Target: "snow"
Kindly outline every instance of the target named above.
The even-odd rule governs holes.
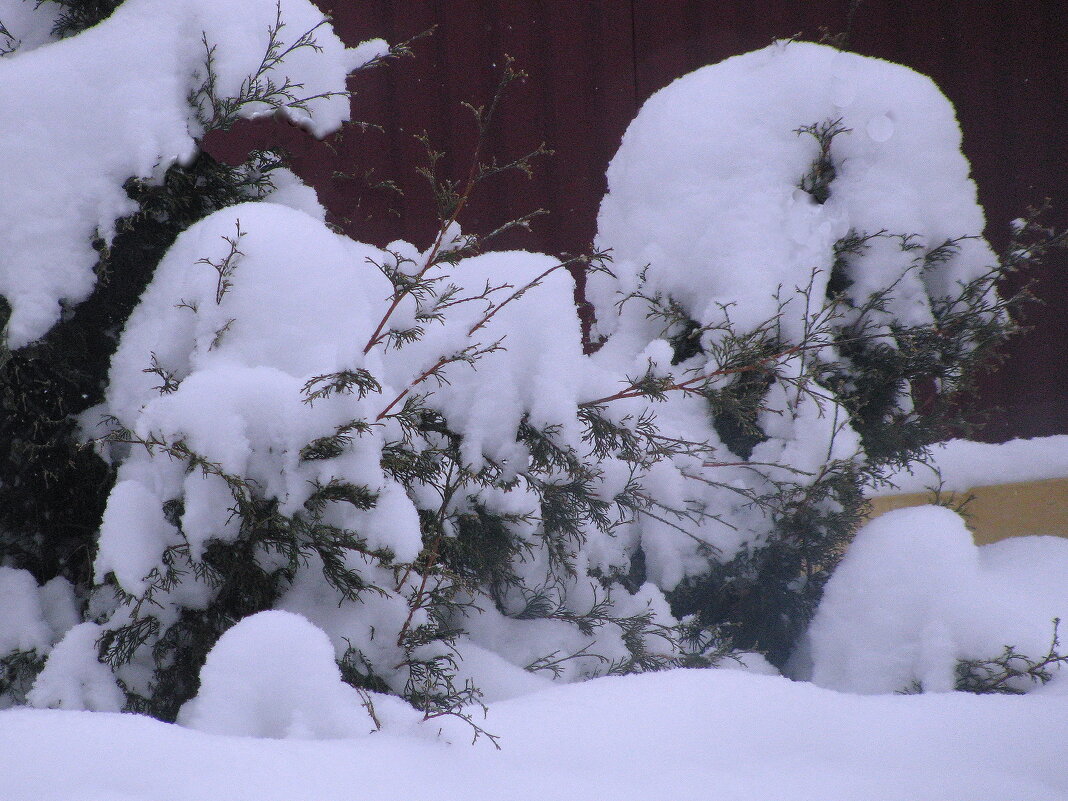
[[[41,658],[54,652],[53,646],[65,636],[81,620],[72,585],[65,578],[57,577],[39,587],[30,571],[0,565],[0,658],[7,658],[15,653]],[[6,670],[0,666],[0,709],[23,700],[18,696],[30,687],[17,688],[7,683],[15,678],[6,674]],[[65,670],[69,665],[58,669]]]
[[[612,247],[614,280],[592,275],[588,290],[602,332],[609,333],[633,320],[616,321],[614,289],[633,292],[644,269],[649,288],[674,297],[694,320],[704,325],[723,318],[725,304],[739,329],[750,329],[777,315],[776,286],[788,296],[812,283],[811,299],[822,299],[833,260],[832,245],[850,231],[916,235],[916,243],[933,248],[947,239],[982,233],[984,223],[951,104],[929,78],[898,65],[804,42],[780,42],[762,50],[728,59],[684,76],[650,98],[633,121],[608,169],[608,190],[598,216],[598,247]],[[926,298],[950,293],[957,281],[974,279],[997,261],[984,241],[979,238],[962,243],[962,252],[947,269],[922,272],[912,269],[914,255],[888,239],[848,276],[856,282],[849,292],[857,300],[898,282],[892,313],[913,323],[931,320]],[[831,148],[837,171],[828,201],[820,205],[797,186],[819,151],[815,139],[798,129],[836,121],[847,130],[834,138]],[[780,321],[788,338],[797,339],[805,309],[797,298]]]
[[[206,733],[268,738],[292,737],[310,739],[350,736],[374,729],[357,690],[343,682],[334,657],[334,648],[326,634],[299,615],[282,611],[266,611],[245,618],[224,633],[212,649],[202,669],[199,694],[182,707],[178,720],[180,724]]]
[[[51,644],[53,633],[45,619],[36,581],[28,571],[0,566],[0,655],[16,650],[32,650],[45,651]]]
[[[266,801],[326,801],[346,799],[498,799],[593,798],[644,799],[716,797],[784,801],[877,798],[881,801],[973,801],[978,798],[1048,801],[1068,798],[1068,766],[1062,756],[1068,730],[1068,696],[1010,698],[957,694],[867,697],[843,694],[780,678],[733,671],[679,670],[570,685],[496,703],[481,725],[500,737],[500,752],[483,740],[470,747],[460,729],[452,742],[390,728],[341,740],[266,739],[204,733],[134,715],[22,710],[0,712],[0,796],[7,801],[198,801],[207,798]],[[421,724],[435,734],[439,720]]]
[[[863,527],[829,581],[808,635],[812,682],[848,693],[894,693],[918,682],[929,692],[953,690],[957,660],[995,658],[1007,644],[1032,659],[1050,651],[1054,618],[1068,619],[1068,539],[1053,537],[1020,537],[976,548],[960,516],[942,507],[926,506],[888,512]],[[1051,684],[1063,683],[1058,675]]]
[[[114,486],[109,496],[111,500],[101,523],[100,544],[94,564],[94,571],[101,581],[110,573],[114,574],[120,585],[132,593],[141,595],[148,585],[147,577],[157,565],[158,555],[169,546],[177,544],[179,539],[178,531],[165,517],[157,496],[150,492],[144,485],[132,480],[122,480]]]
[[[885,495],[920,493],[940,486],[945,491],[964,492],[975,487],[1063,478],[1068,478],[1068,434],[1032,439],[1017,439],[997,444],[955,439],[934,445],[927,464],[913,464],[888,476],[889,483],[872,490],[872,494]]]
[[[664,594],[719,559],[762,545],[771,525],[752,497],[811,483],[828,461],[864,458],[836,398],[808,379],[811,359],[837,359],[821,310],[836,242],[851,232],[881,235],[847,265],[850,303],[894,287],[885,322],[931,323],[931,307],[992,263],[952,107],[928,79],[895,65],[804,43],[781,43],[685,76],[646,103],[611,164],[596,245],[614,250],[613,274],[593,274],[588,287],[606,343],[594,357],[584,357],[570,274],[547,255],[511,251],[430,263],[466,240],[457,224],[443,234],[439,250],[396,241],[386,251],[333,233],[314,192],[283,170],[268,201],[222,209],[180,234],[120,335],[103,404],[80,421],[92,435],[102,414],[120,425],[99,449],[118,469],[95,551],[93,590],[80,617],[73,587],[58,579],[40,588],[29,572],[0,565],[0,658],[21,650],[48,657],[21,710],[0,711],[0,799],[129,799],[534,798],[959,798],[1068,799],[1068,693],[1063,675],[1026,698],[975,697],[952,692],[956,660],[992,658],[1008,643],[1037,656],[1049,646],[1051,618],[1068,613],[1068,541],[1034,537],[977,549],[957,516],[933,507],[888,514],[866,526],[829,584],[794,671],[812,682],[790,682],[757,654],[726,661],[724,669],[596,678],[629,658],[628,637],[645,636],[648,651],[667,660],[677,655],[655,632],[676,623]],[[121,186],[131,177],[155,181],[170,164],[193,157],[204,124],[187,100],[204,80],[202,35],[213,44],[218,93],[233,96],[261,61],[275,12],[274,0],[127,0],[108,21],[68,41],[50,42],[37,11],[12,14],[24,46],[0,60],[0,108],[17,110],[1,123],[0,290],[12,305],[6,343],[19,348],[42,335],[93,287],[94,234],[106,242],[133,206]],[[668,380],[713,369],[728,317],[741,335],[765,327],[785,347],[809,337],[804,350],[780,358],[758,422],[766,436],[746,463],[719,441],[705,399],[677,391],[661,404],[630,396],[598,404],[609,421],[632,424],[655,408],[662,441],[707,444],[648,465],[606,456],[588,476],[590,490],[609,503],[634,478],[654,502],[687,512],[678,519],[626,517],[604,531],[589,520],[566,547],[575,571],[554,570],[533,482],[569,476],[555,468],[513,482],[532,462],[521,426],[541,428],[556,446],[586,454],[579,409],[650,376]],[[205,611],[219,588],[202,564],[208,547],[243,535],[235,508],[251,493],[293,520],[306,520],[315,488],[335,482],[363,489],[374,504],[328,504],[319,522],[359,536],[385,559],[346,549],[339,566],[377,589],[351,599],[324,579],[323,556],[305,543],[295,556],[262,548],[254,558],[282,584],[275,608],[234,622],[206,657],[198,691],[171,725],[118,711],[129,694],[150,693],[158,638],[185,612]],[[448,538],[461,517],[483,508],[512,522],[519,586],[504,585],[492,596],[472,578],[431,615],[413,563],[425,549],[419,514],[437,514]],[[359,691],[343,682],[337,660],[353,657],[396,694],[414,680],[413,659],[455,661],[455,685],[471,681],[493,704],[484,727],[501,738],[498,753],[455,716],[425,716],[395,697]],[[343,91],[346,72],[382,51],[378,42],[347,50],[325,26],[316,32],[322,51],[300,48],[284,64],[307,95]],[[619,590],[601,616],[648,617],[653,633],[636,635],[614,621],[589,628],[568,622],[605,602],[597,576],[625,572],[640,545],[649,581],[632,593]],[[383,468],[383,450],[400,443],[472,478],[447,492],[431,481],[402,483]],[[669,334],[633,293],[673,301],[700,328],[703,351],[675,366]],[[800,128],[836,121],[845,128],[831,144],[838,173],[825,203],[798,187],[819,148]],[[100,638],[151,615],[159,632],[114,670],[98,661]],[[284,112],[318,136],[335,129],[350,113],[345,98],[330,95]],[[364,371],[377,386],[305,402],[308,383],[337,371]],[[415,436],[390,414],[414,395],[449,428]],[[321,14],[306,0],[281,3],[286,36],[316,27]],[[925,250],[968,234],[952,258],[923,269],[900,235]],[[340,431],[354,432],[340,453],[309,459],[305,446]],[[404,635],[437,624],[459,634],[405,651]],[[426,282],[391,309],[391,270]],[[536,588],[559,614],[537,619],[521,613]],[[1004,472],[1015,476],[1040,451],[1008,448]],[[447,463],[433,437],[457,437],[463,464]],[[952,457],[944,461],[954,481],[975,481]],[[483,467],[502,476],[488,487],[473,481]],[[985,457],[962,445],[946,449],[971,462]],[[894,695],[915,681],[931,694]],[[418,341],[391,339],[420,324]],[[245,117],[274,111],[252,102]]]
[[[51,30],[61,10],[61,5],[46,2],[40,3],[23,0],[0,0],[0,28],[7,31],[8,36],[0,31],[0,54],[9,55],[16,51],[23,53],[53,40]]]
[[[275,0],[243,0],[221,4],[205,0],[128,0],[105,22],[70,39],[20,49],[0,60],[0,107],[6,111],[0,130],[0,183],[6,188],[0,200],[0,250],[6,254],[0,269],[0,291],[12,307],[5,340],[14,349],[42,336],[59,319],[62,308],[83,301],[95,284],[93,236],[110,241],[118,219],[138,210],[122,188],[128,178],[158,179],[173,162],[191,159],[203,130],[187,97],[204,82],[205,47],[200,35],[216,46],[214,67],[219,97],[238,97],[243,79],[255,74],[268,46],[268,29],[275,21]],[[302,84],[301,97],[344,92],[347,72],[381,52],[381,43],[348,50],[327,27],[315,31],[320,51],[302,47],[289,55],[282,66],[266,76],[281,84],[286,77]],[[321,137],[348,120],[349,104],[345,95],[332,95],[309,101],[308,110],[289,108],[285,113]],[[319,23],[323,15],[307,0],[284,0],[282,39],[288,44]],[[238,115],[248,117],[273,111],[258,102],[242,106]],[[22,9],[16,21],[40,26]]]
[[[97,642],[103,632],[98,624],[87,622],[72,627],[50,653],[44,669],[37,677],[27,699],[31,706],[42,708],[85,710],[101,712],[119,712],[124,706],[125,697],[118,687],[109,667],[99,661]]]

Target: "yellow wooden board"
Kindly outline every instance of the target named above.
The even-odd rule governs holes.
[[[1009,537],[1025,535],[1052,535],[1068,537],[1068,477],[1029,482],[975,487],[964,493],[953,493],[953,506],[971,496],[963,511],[977,544],[985,544]],[[872,518],[893,509],[932,503],[932,497],[929,493],[878,496],[872,499]]]

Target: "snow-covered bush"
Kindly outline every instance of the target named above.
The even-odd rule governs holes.
[[[639,520],[642,559],[638,571],[667,592],[677,615],[695,614],[702,627],[719,627],[741,646],[766,651],[780,666],[803,629],[828,575],[863,511],[862,486],[878,480],[884,467],[909,461],[949,433],[958,398],[1011,324],[994,284],[1005,269],[982,237],[984,223],[951,105],[930,80],[904,67],[813,44],[790,41],[698,70],[651,97],[632,124],[608,170],[609,191],[600,207],[598,245],[613,251],[612,273],[592,276],[588,287],[605,343],[596,359],[631,363],[635,392],[646,383],[666,395],[686,395],[657,410],[662,428],[688,402],[689,418],[678,424],[687,438],[708,440],[718,449],[685,491],[691,505],[710,513],[697,529],[680,520]]]
[[[983,223],[950,105],[928,80],[902,67],[797,42],[729,60],[682,79],[646,103],[612,163],[596,244],[613,255],[565,260],[524,252],[484,252],[456,221],[479,180],[528,163],[474,164],[466,186],[434,180],[442,225],[432,242],[376,248],[333,232],[313,194],[266,153],[233,170],[196,155],[197,137],[238,117],[283,112],[319,136],[344,121],[344,74],[384,52],[379,43],[346,50],[306,0],[232,2],[127,0],[106,21],[67,40],[12,50],[0,63],[0,98],[56,137],[28,142],[20,128],[0,126],[0,144],[26,156],[0,162],[15,190],[0,197],[6,329],[4,402],[11,410],[1,485],[0,551],[20,606],[48,608],[37,586],[59,575],[73,582],[83,618],[0,631],[10,698],[47,706],[127,709],[255,734],[347,732],[329,709],[353,706],[324,660],[327,638],[346,684],[402,696],[429,718],[459,713],[481,696],[505,698],[547,681],[713,662],[733,642],[784,663],[863,507],[863,484],[919,453],[945,426],[947,404],[1010,325],[993,285],[1002,268],[981,237]],[[56,456],[63,494],[28,495],[18,451],[38,453],[41,435]],[[587,265],[601,348],[586,356],[568,267]],[[300,687],[282,680],[286,649],[305,649],[327,698],[296,705]],[[93,359],[75,380],[66,343],[88,336]],[[231,705],[241,672],[264,670],[243,704]],[[52,540],[54,516],[80,514],[72,536]],[[73,443],[75,414],[105,462]],[[272,691],[287,698],[277,719],[261,714]],[[66,78],[42,93],[38,77],[46,68]],[[483,137],[500,95],[475,118]],[[129,76],[111,88],[112,69]]]
[[[665,605],[654,592],[608,594],[588,573],[597,563],[587,550],[609,528],[627,487],[604,488],[603,468],[583,457],[591,426],[578,419],[577,402],[587,382],[571,277],[554,258],[528,253],[489,253],[452,263],[448,247],[417,253],[399,242],[391,253],[345,239],[305,213],[269,202],[221,210],[180,235],[125,328],[112,368],[104,408],[113,428],[108,440],[121,464],[103,519],[94,570],[122,600],[107,622],[103,650],[127,688],[158,714],[167,715],[196,688],[187,660],[201,658],[233,620],[275,606],[302,613],[332,635],[352,680],[401,693],[427,709],[450,708],[472,695],[450,679],[458,635],[503,657],[499,670],[539,667],[575,676],[628,667],[635,659],[652,659],[641,631]]]

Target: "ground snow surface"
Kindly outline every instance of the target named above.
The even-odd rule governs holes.
[[[345,740],[274,740],[208,735],[134,715],[28,710],[0,712],[0,796],[8,801],[202,801],[209,799],[272,801],[328,801],[332,799],[633,799],[706,798],[756,799],[1003,800],[1068,800],[1068,762],[1063,758],[1068,729],[1068,696],[1013,698],[956,694],[866,697],[841,694],[784,679],[726,670],[677,671],[574,684],[495,704],[485,725],[502,738],[500,752],[484,741],[474,746],[382,733]]]

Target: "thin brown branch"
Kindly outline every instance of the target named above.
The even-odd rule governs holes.
[[[827,343],[820,343],[809,345],[796,345],[751,364],[728,368],[722,368],[661,388],[663,392],[681,391],[686,392],[696,392],[695,385],[702,384],[716,377],[755,371],[765,369],[767,364],[787,358],[801,351],[825,347]],[[583,402],[577,405],[581,408],[596,406],[622,399],[640,397],[648,393],[641,388],[641,383],[634,382],[628,387],[612,395],[606,396],[596,400]]]

